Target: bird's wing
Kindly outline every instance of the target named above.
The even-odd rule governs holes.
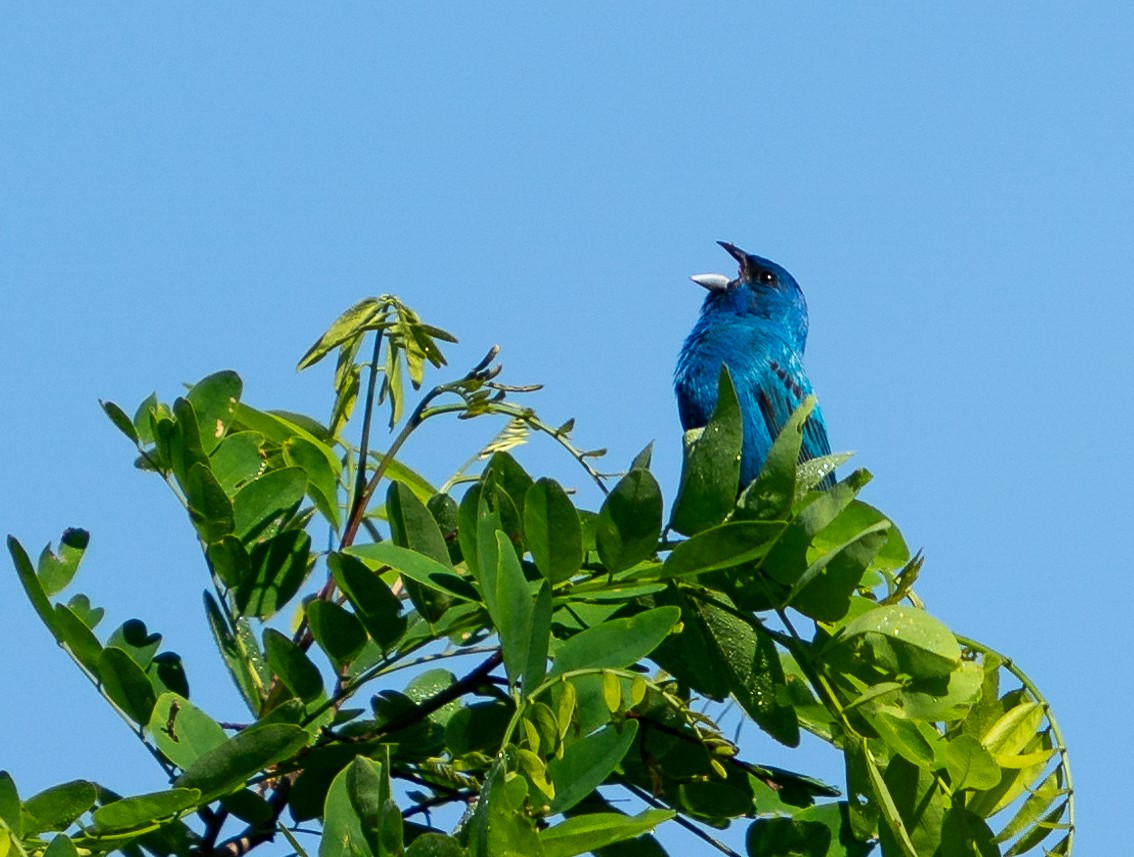
[[[756,392],[757,402],[770,436],[774,439],[782,429],[794,411],[813,390],[797,355],[790,353],[774,358],[769,357],[765,371],[760,374],[760,381]],[[804,426],[800,460],[806,460],[830,454],[830,446],[821,410],[816,406]]]

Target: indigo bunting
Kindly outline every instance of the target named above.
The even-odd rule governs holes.
[[[722,363],[728,366],[737,392],[744,427],[739,484],[742,490],[759,474],[774,439],[798,405],[813,391],[802,364],[808,328],[808,311],[802,291],[790,273],[772,261],[748,253],[727,242],[717,242],[740,263],[738,277],[732,280],[721,274],[694,275],[691,279],[708,290],[695,326],[683,344],[676,367],[674,380],[680,420],[685,430],[706,426],[716,404],[718,379]],[[817,405],[804,425],[800,462],[831,452],[822,413]],[[820,487],[827,488],[834,484],[834,474],[827,474]]]

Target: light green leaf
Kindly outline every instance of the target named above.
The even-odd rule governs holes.
[[[970,789],[984,790],[993,788],[999,784],[1001,779],[1001,771],[990,753],[973,736],[962,734],[948,742],[945,753],[946,764],[953,790]]]
[[[581,632],[570,638],[558,651],[550,675],[559,675],[581,668],[623,668],[636,663],[654,650],[669,633],[680,617],[680,609],[671,605],[645,611],[632,617],[610,620]]]
[[[206,454],[211,453],[221,441],[236,414],[243,388],[242,381],[238,374],[232,371],[222,371],[210,375],[200,381],[189,390],[186,397],[193,407],[197,419],[201,447]]]
[[[672,810],[648,809],[633,817],[611,812],[593,813],[572,817],[541,832],[540,839],[543,845],[545,857],[572,857],[590,852],[614,843],[634,839],[652,830],[660,824],[674,817],[676,813]]]
[[[611,574],[631,567],[656,553],[662,525],[663,502],[660,487],[651,472],[641,467],[632,470],[618,482],[603,502],[596,525],[596,544],[600,558]]]
[[[299,504],[307,489],[307,477],[305,471],[298,467],[287,467],[269,472],[247,484],[237,492],[232,501],[233,521],[233,531],[242,539],[246,541],[258,535],[276,518]]]
[[[155,822],[177,814],[196,805],[201,795],[197,789],[174,788],[170,790],[123,798],[104,805],[94,811],[93,820],[97,830],[104,831],[128,830]]]
[[[94,805],[98,795],[98,790],[95,784],[85,780],[74,780],[47,789],[27,799],[22,805],[22,823],[24,838],[47,831],[62,831]]]
[[[670,553],[663,564],[660,576],[664,578],[683,577],[731,567],[754,560],[767,553],[785,526],[779,522],[751,521],[740,521],[721,524],[704,530],[676,546]]]
[[[869,610],[845,624],[835,641],[836,645],[854,644],[860,636],[873,648],[875,660],[892,671],[905,673],[916,678],[947,676],[961,665],[961,650],[956,638],[945,625],[922,610],[898,605],[888,605]]]
[[[54,595],[63,590],[70,583],[77,571],[89,543],[89,534],[86,530],[70,528],[64,531],[60,539],[58,554],[52,552],[49,545],[44,548],[38,560],[37,573],[45,594],[49,596]]]
[[[557,814],[570,809],[600,786],[620,762],[634,743],[638,724],[632,720],[624,723],[620,732],[612,723],[590,735],[579,739],[566,746],[562,757],[550,760],[548,764],[548,775],[555,788],[555,797],[551,804],[551,814]]]
[[[224,743],[227,739],[223,730],[212,718],[181,695],[173,693],[164,693],[157,700],[148,727],[156,745],[169,760],[182,769],[186,769],[207,752]]]

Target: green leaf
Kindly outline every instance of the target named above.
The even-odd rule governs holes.
[[[103,649],[100,656],[98,672],[103,690],[110,699],[135,722],[145,725],[149,722],[156,700],[154,688],[143,670],[127,652],[114,646]]]
[[[817,402],[815,395],[810,395],[796,409],[773,442],[758,478],[743,493],[738,504],[738,517],[757,520],[788,520],[796,492],[796,477],[804,426]]]
[[[451,568],[451,562],[445,540],[435,520],[422,501],[406,486],[398,482],[391,482],[387,495],[387,511],[394,543],[400,547],[429,558],[445,569]],[[429,585],[422,586],[411,575],[405,582],[407,591],[416,609],[431,622],[439,620],[452,601],[446,592]]]
[[[223,613],[210,593],[206,591],[204,597],[207,618],[217,646],[233,680],[249,708],[254,714],[259,712],[261,699],[260,695],[263,689],[254,669],[250,664],[241,643],[233,633],[228,624]]]
[[[528,664],[529,645],[534,607],[532,596],[518,559],[506,534],[497,530],[497,567],[495,577],[495,596],[490,603],[490,614],[500,636],[506,672],[510,683],[518,682]]]
[[[290,466],[302,469],[307,476],[307,492],[318,509],[337,531],[340,524],[340,508],[338,500],[338,482],[341,469],[333,467],[330,462],[334,457],[328,448],[297,435],[289,438],[281,445],[285,462]]]
[[[23,802],[21,822],[25,838],[47,831],[62,831],[94,805],[98,795],[98,790],[95,784],[85,780],[75,780],[52,787],[33,796]]]
[[[96,828],[102,831],[127,830],[145,825],[180,813],[184,810],[196,806],[201,795],[197,789],[174,788],[170,790],[123,798],[104,805],[94,811],[93,820]]]
[[[815,497],[799,512],[782,534],[764,560],[763,567],[778,582],[790,586],[794,584],[810,565],[807,559],[808,549],[816,535],[827,526],[854,500],[855,496],[872,478],[868,471],[859,468],[832,488]]]
[[[147,726],[158,748],[169,760],[182,769],[187,769],[204,754],[227,741],[224,731],[212,718],[181,695],[174,693],[163,693],[157,700]]]
[[[563,488],[552,479],[540,478],[527,492],[524,503],[524,535],[526,544],[540,573],[553,584],[568,580],[578,572],[583,560],[582,529],[578,514]]]
[[[253,431],[240,431],[227,435],[213,451],[210,457],[209,466],[217,480],[228,496],[232,496],[240,488],[257,477],[266,467],[266,460],[263,448],[266,442],[264,435]]]
[[[100,405],[113,424],[129,439],[136,445],[140,445],[141,441],[136,428],[128,415],[114,402],[99,400]]]
[[[264,630],[264,647],[270,668],[290,690],[306,702],[316,699],[323,691],[323,679],[318,669],[310,660],[302,649],[287,636],[271,627]]]
[[[313,636],[318,644],[338,668],[351,661],[362,651],[367,641],[367,633],[357,617],[336,603],[319,599],[315,599],[307,604],[307,618]]]
[[[969,735],[962,734],[948,742],[945,753],[945,759],[951,786],[954,791],[967,788],[981,790],[991,789],[999,784],[1001,779],[1001,771],[992,756],[977,739]]]
[[[251,577],[251,561],[248,553],[241,540],[234,535],[228,533],[219,540],[208,545],[206,555],[211,569],[218,579],[228,588],[235,588]]]
[[[209,468],[204,463],[196,462],[189,469],[182,487],[185,493],[190,518],[197,530],[201,539],[207,544],[218,541],[234,531],[234,511],[232,503]]]
[[[476,809],[468,824],[468,837],[471,853],[477,857],[510,857],[522,855],[526,857],[542,857],[542,849],[533,820],[527,811],[526,800],[528,792],[527,781],[522,775],[507,773],[505,754],[500,754],[485,778]]]
[[[327,562],[337,586],[347,597],[354,609],[357,617],[370,636],[384,652],[390,651],[405,632],[407,621],[401,614],[401,603],[381,578],[356,557],[343,553],[333,553],[328,556]]]
[[[836,646],[856,645],[860,636],[873,651],[873,660],[894,673],[905,673],[914,677],[943,677],[960,667],[961,651],[956,639],[946,626],[923,610],[897,605],[886,605],[870,610],[845,624],[835,641]]]
[[[159,406],[156,395],[152,393],[141,402],[132,420],[134,427],[142,444],[153,444],[155,439],[153,433],[151,415]]]
[[[372,563],[374,568],[390,568],[402,575],[431,589],[465,601],[480,602],[481,596],[466,577],[429,557],[387,542],[377,542],[360,546],[353,546],[346,549],[349,554]]]
[[[252,571],[235,590],[235,601],[239,614],[266,619],[276,614],[298,591],[310,569],[310,537],[301,530],[286,530],[265,541],[254,544],[250,558]]]
[[[933,770],[939,766],[937,762],[939,750],[943,740],[933,728],[926,724],[921,724],[902,716],[900,709],[890,708],[882,708],[870,715],[869,720],[889,750],[900,755],[913,764],[927,770]]]
[[[710,645],[710,657],[724,666],[731,693],[754,721],[774,738],[789,747],[798,746],[800,737],[798,719],[788,691],[784,672],[775,644],[766,633],[759,633],[751,625],[728,612],[709,604],[698,603],[695,609]]]
[[[201,790],[201,803],[206,803],[243,786],[249,777],[271,766],[289,758],[306,745],[311,736],[299,726],[287,724],[266,724],[253,726],[238,733],[223,744],[203,754],[173,783],[177,788]]]
[[[733,381],[726,366],[722,365],[718,386],[717,402],[712,416],[700,435],[686,445],[679,491],[673,507],[671,528],[685,535],[691,535],[722,522],[733,507],[737,498],[743,433],[740,408]]]
[[[64,531],[60,539],[58,555],[51,551],[49,545],[45,547],[38,560],[37,573],[45,594],[51,596],[63,590],[72,580],[77,571],[89,543],[89,533],[83,529],[70,528]]]
[[[829,828],[818,822],[785,818],[762,818],[753,822],[746,835],[746,846],[749,857],[828,857],[832,837]]]
[[[649,610],[631,617],[610,620],[581,632],[567,640],[558,650],[550,675],[559,675],[581,668],[623,668],[634,664],[654,650],[669,633],[680,617],[680,609],[671,605]]]
[[[872,524],[814,560],[792,586],[784,605],[791,605],[808,617],[821,621],[833,622],[843,618],[849,610],[851,596],[859,586],[866,571],[886,541],[891,525],[887,519]]]
[[[243,387],[242,381],[238,374],[232,371],[222,371],[210,375],[200,381],[189,390],[186,397],[193,407],[199,428],[201,446],[206,454],[211,453],[221,441],[236,414]]]
[[[672,810],[650,809],[631,817],[613,812],[593,813],[575,816],[542,831],[540,835],[545,857],[572,857],[590,852],[614,843],[636,838],[674,817],[676,813]]]
[[[298,467],[288,467],[271,471],[247,484],[237,492],[232,501],[234,531],[241,539],[246,541],[258,535],[279,516],[300,503],[307,489],[307,477],[305,471]]]
[[[160,435],[168,442],[169,460],[178,482],[184,487],[189,470],[196,464],[208,465],[208,460],[200,435],[200,427],[192,404],[186,398],[179,398],[174,401],[173,410],[174,422],[169,433]]]
[[[546,673],[552,612],[551,586],[549,581],[544,581],[537,593],[531,618],[527,658],[523,676],[523,691],[526,698],[540,684]]]
[[[79,853],[72,839],[65,834],[62,833],[55,836],[42,854],[42,857],[79,857]]]
[[[102,647],[97,638],[82,620],[78,618],[70,608],[61,604],[56,604],[53,609],[54,620],[50,627],[57,641],[92,675],[97,676],[99,659],[102,653]]]
[[[495,451],[485,469],[486,474],[491,473],[495,484],[506,493],[517,511],[520,529],[523,530],[523,514],[525,509],[527,492],[533,485],[532,478],[508,451]]]
[[[303,370],[318,362],[330,352],[352,339],[363,336],[368,331],[372,329],[374,324],[385,316],[378,299],[371,297],[358,302],[340,315],[300,360],[296,370]]]
[[[467,857],[468,853],[457,840],[447,835],[428,831],[419,835],[410,845],[405,853],[405,857]]]
[[[825,857],[866,857],[873,851],[873,843],[855,838],[851,825],[847,801],[838,801],[811,806],[795,813],[794,817],[797,821],[810,822],[817,822],[826,826],[830,832],[830,845]]]
[[[749,521],[738,521],[718,525],[702,531],[676,546],[669,554],[662,566],[661,576],[665,578],[682,577],[735,566],[754,560],[767,553],[785,526],[779,522]]]
[[[138,619],[130,619],[125,622],[108,637],[107,646],[114,646],[126,652],[144,670],[148,667],[158,650],[162,638],[160,634],[148,632],[145,623]]]
[[[0,769],[0,823],[8,828],[16,838],[22,838],[21,806],[17,789],[11,775],[6,771]]]
[[[568,745],[562,757],[550,760],[548,764],[548,774],[555,787],[555,797],[551,804],[551,814],[561,813],[576,805],[601,785],[622,760],[634,742],[637,731],[638,722],[632,720],[623,724],[621,730],[610,724],[597,731]]]
[[[657,481],[647,469],[636,468],[632,470],[619,481],[604,501],[599,513],[596,531],[596,542],[600,559],[610,572],[615,573],[631,567],[656,554],[662,523],[662,496]]]

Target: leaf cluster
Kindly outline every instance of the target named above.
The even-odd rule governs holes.
[[[661,824],[680,825],[709,847],[732,854],[711,832],[745,822],[748,855],[980,855],[1071,852],[1072,787],[1062,738],[1041,694],[1009,660],[955,633],[923,609],[911,588],[922,566],[890,519],[857,497],[871,475],[856,469],[826,492],[817,488],[843,457],[798,465],[803,425],[815,401],[805,401],[776,440],[763,471],[751,485],[739,486],[740,408],[727,370],[720,377],[717,409],[705,430],[687,435],[681,482],[669,515],[646,448],[618,478],[604,477],[570,440],[571,422],[553,428],[511,397],[534,388],[501,385],[494,350],[464,376],[429,389],[410,410],[401,377],[421,388],[427,365],[445,366],[437,341],[455,341],[389,295],[362,301],[342,315],[300,361],[301,369],[337,352],[330,420],[252,408],[234,371],[209,375],[168,406],[151,395],[132,415],[106,401],[106,415],[137,448],[137,465],[165,479],[197,534],[208,581],[202,611],[247,711],[218,719],[193,703],[183,661],[137,618],[100,637],[101,609],[69,590],[89,542],[88,533],[70,529],[35,562],[13,537],[8,546],[30,603],[60,645],[155,758],[166,780],[163,790],[126,798],[87,780],[67,783],[22,800],[8,774],[0,774],[0,854],[233,854],[283,835],[298,853],[417,857],[668,853],[652,832]],[[506,432],[439,490],[397,458],[408,436],[444,414],[507,417]],[[795,748],[805,730],[830,744],[845,758],[846,789],[744,757],[718,722],[728,700],[770,740]],[[555,439],[606,494],[598,509],[581,508],[567,486],[528,474],[508,450],[533,431]],[[370,448],[370,414],[385,402],[397,432],[381,454]],[[359,441],[346,434],[358,398],[365,402]],[[630,796],[641,811],[630,816],[615,806],[618,795]],[[311,536],[330,529],[334,547],[318,551]],[[456,823],[439,823],[448,806],[464,812]],[[321,832],[315,844],[301,842],[314,822]]]

